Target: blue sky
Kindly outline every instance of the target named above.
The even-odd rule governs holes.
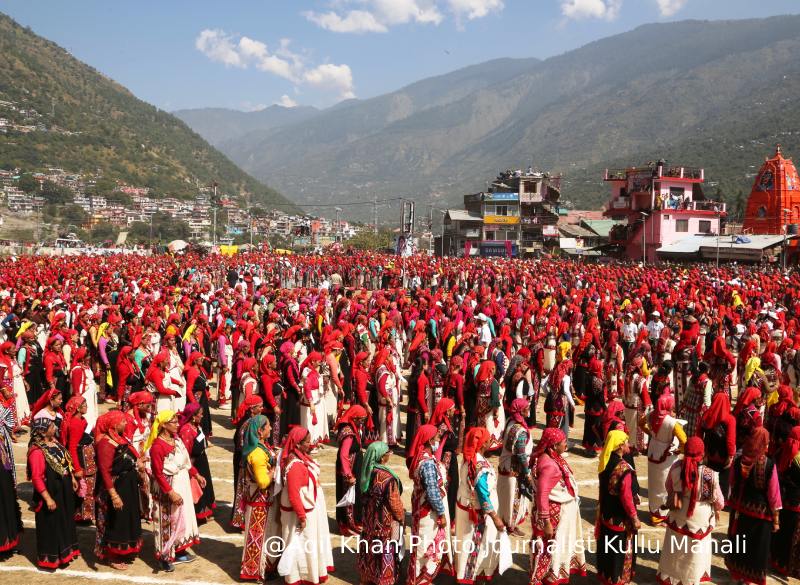
[[[69,50],[73,55],[129,88],[140,98],[166,110],[211,106],[250,110],[278,103],[326,107],[348,97],[367,98],[389,92],[420,79],[499,57],[549,57],[649,22],[690,19],[738,19],[800,12],[798,0],[515,0],[142,0],[135,2],[100,0],[65,1],[51,0],[0,0],[1,11]]]

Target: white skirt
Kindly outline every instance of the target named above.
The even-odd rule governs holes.
[[[310,438],[312,445],[321,442],[329,440],[329,432],[328,419],[324,400],[321,400],[315,404],[316,418],[316,424],[314,424],[310,406],[301,405],[300,410],[302,427],[308,429]]]
[[[297,530],[298,522],[297,516],[294,511],[281,510],[282,537],[286,548],[292,546],[293,541],[299,539],[304,550],[297,557],[289,574],[285,576],[285,584],[290,585],[301,582],[305,585],[317,585],[327,580],[328,573],[334,569],[332,549],[328,524],[327,510],[323,492],[320,488],[317,493],[317,499],[313,511],[306,513],[306,526],[301,535]]]

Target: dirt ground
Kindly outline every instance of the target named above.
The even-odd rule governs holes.
[[[31,579],[43,585],[75,585],[95,580],[107,583],[178,584],[227,584],[238,581],[243,542],[242,534],[228,530],[233,487],[232,458],[232,429],[228,411],[213,409],[213,444],[208,450],[218,508],[212,520],[200,527],[202,541],[194,550],[198,557],[194,563],[176,566],[174,574],[159,573],[154,559],[153,540],[146,525],[145,545],[141,555],[127,572],[118,572],[105,565],[96,563],[93,552],[95,532],[94,527],[79,527],[80,546],[83,556],[65,569],[52,574],[38,570],[35,565],[35,539],[34,516],[28,509],[32,487],[25,479],[25,453],[27,445],[27,435],[14,447],[25,528],[20,554],[0,563],[0,583],[24,583]],[[333,585],[358,583],[354,554],[342,547],[342,538],[335,534],[335,446],[328,446],[315,455],[322,466],[324,492],[331,524],[332,542],[336,570],[329,581]],[[582,436],[583,415],[579,412],[570,435],[570,449],[567,460],[579,480],[584,535],[587,539],[593,532],[592,524],[597,501],[597,460],[586,457],[578,445]],[[664,528],[648,526],[646,460],[639,456],[637,464],[642,492],[640,545],[655,548],[663,540]],[[514,567],[496,580],[515,585],[527,585],[528,557],[524,539],[514,538],[515,547],[522,552],[514,555]],[[656,583],[657,553],[645,553],[638,558],[635,583],[642,584]],[[407,525],[410,525],[410,505],[411,485],[402,456],[393,455],[390,464],[404,482],[403,499],[407,507]],[[731,583],[721,555],[716,555],[713,562],[712,577],[714,583]],[[595,555],[587,552],[588,574],[585,578],[572,577],[571,584],[598,583],[594,567]],[[727,527],[727,514],[723,514],[713,536],[724,539]],[[445,584],[454,583],[454,578],[443,576],[437,582]],[[786,580],[770,577],[768,584],[787,583]],[[541,435],[541,426],[533,434],[537,441]],[[525,532],[530,535],[530,527],[526,524]],[[540,409],[539,421],[545,419]]]

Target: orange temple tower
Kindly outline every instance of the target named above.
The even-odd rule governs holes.
[[[800,183],[796,169],[791,159],[783,156],[780,145],[777,145],[774,157],[766,159],[757,176],[748,200],[743,225],[745,233],[762,234],[782,234],[786,228],[789,234],[797,233],[796,224],[800,223]]]

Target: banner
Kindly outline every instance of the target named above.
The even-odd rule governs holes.
[[[520,218],[517,216],[507,216],[489,215],[485,215],[484,218],[484,224],[516,225],[520,223]]]

